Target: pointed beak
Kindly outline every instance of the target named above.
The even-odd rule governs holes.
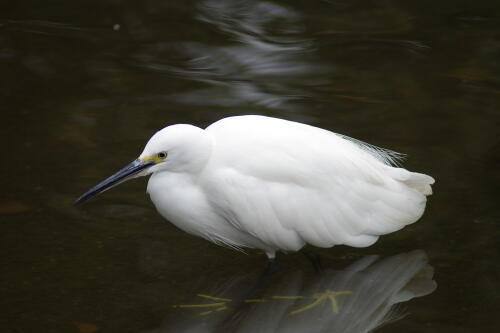
[[[137,159],[97,185],[92,188],[77,199],[74,204],[78,204],[82,203],[86,201],[92,197],[97,195],[132,178],[139,173],[155,164],[154,162],[150,161],[142,161]]]

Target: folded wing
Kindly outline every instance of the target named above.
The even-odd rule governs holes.
[[[359,144],[337,134],[306,125],[265,117],[248,116],[227,118],[210,126],[207,130],[214,136],[215,148],[207,169],[212,177],[201,178],[210,203],[220,211],[224,219],[239,229],[261,240],[273,248],[287,250],[298,250],[306,243],[321,247],[343,244],[360,247],[372,245],[381,235],[396,231],[418,220],[424,212],[427,195],[431,193],[432,177],[391,166],[383,157],[383,151],[373,152]]]

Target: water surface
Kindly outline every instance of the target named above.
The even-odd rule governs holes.
[[[6,2],[0,6],[0,96],[3,119],[0,123],[3,151],[0,205],[2,273],[0,277],[2,332],[204,332],[208,331],[361,332],[372,329],[382,332],[492,332],[497,328],[498,280],[498,185],[500,168],[498,132],[500,84],[500,4],[494,1],[294,1],[284,2],[211,0],[174,2],[150,1]],[[323,258],[324,272],[319,275],[306,257],[297,253],[284,257],[280,269],[265,285],[254,287],[266,264],[263,254],[253,250],[244,255],[190,236],[161,219],[146,196],[144,179],[127,183],[78,208],[71,205],[75,197],[136,157],[151,134],[166,125],[181,122],[205,126],[222,117],[240,114],[263,114],[309,123],[407,154],[405,167],[434,176],[437,181],[425,215],[419,222],[396,233],[382,237],[372,248],[307,249]],[[334,313],[328,291],[350,291],[337,297],[339,310]],[[215,303],[223,306],[193,308],[172,306]]]

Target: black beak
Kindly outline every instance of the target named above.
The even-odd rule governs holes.
[[[131,178],[143,170],[155,164],[154,162],[143,162],[137,159],[120,170],[94,187],[92,188],[77,199],[74,204],[78,204],[82,203],[86,201],[92,197],[105,191]]]

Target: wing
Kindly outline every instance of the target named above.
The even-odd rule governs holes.
[[[429,194],[433,178],[388,165],[379,151],[373,152],[339,135],[307,125],[271,118],[257,116],[230,117],[213,124],[206,130],[214,136],[214,150],[201,180],[210,202],[225,219],[239,229],[278,249],[297,250],[306,243],[321,247],[329,247],[340,244],[361,247],[372,245],[380,235],[395,231],[419,219],[425,208],[425,194]]]

